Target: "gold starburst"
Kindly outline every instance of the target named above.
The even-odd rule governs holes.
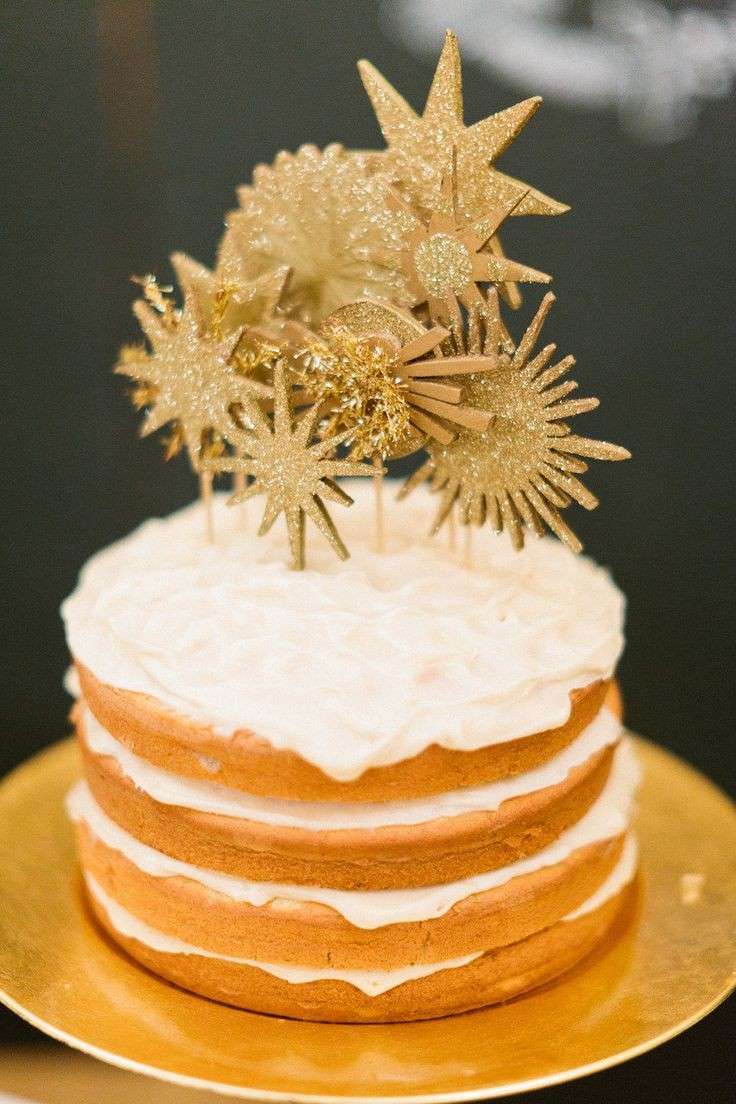
[[[448,445],[453,439],[454,426],[481,429],[488,425],[490,414],[462,404],[462,387],[448,377],[470,374],[478,370],[477,358],[428,356],[450,335],[442,326],[427,328],[409,313],[373,300],[360,300],[333,312],[295,360],[295,380],[328,411],[325,426],[328,432],[345,431],[352,456],[388,458],[406,454],[419,448],[427,435]]]
[[[211,332],[217,336],[246,327],[267,325],[273,318],[290,272],[287,266],[278,267],[249,281],[224,281],[222,274],[212,271],[184,253],[177,252],[170,257],[180,286],[194,308],[202,332]]]
[[[505,220],[524,199],[525,191],[487,211],[483,218],[471,223],[460,214],[458,209],[456,157],[452,169],[443,179],[438,203],[425,218],[418,216],[409,204],[393,190],[388,201],[394,211],[402,213],[410,228],[405,236],[405,250],[402,258],[409,292],[413,295],[412,307],[427,303],[431,318],[445,322],[449,319],[453,304],[458,300],[467,308],[482,300],[479,283],[501,284],[510,281],[538,282],[549,283],[550,276],[527,266],[482,250]]]
[[[494,164],[541,105],[541,97],[532,97],[469,126],[464,124],[461,61],[456,35],[448,30],[422,116],[418,115],[388,81],[366,60],[359,61],[358,68],[388,148],[368,161],[370,165],[390,172],[410,201],[429,211],[437,206],[443,179],[451,169],[452,149],[457,149],[458,193],[461,208],[471,220],[481,219],[486,211],[519,201],[513,210],[514,215],[555,215],[568,211],[568,207],[498,170]],[[521,302],[515,283],[504,284],[503,295],[513,307]],[[502,258],[503,251],[498,237],[492,236],[489,243],[490,252]]]
[[[574,435],[564,420],[598,407],[597,398],[566,399],[578,385],[573,381],[560,382],[576,362],[571,355],[548,367],[556,348],[552,343],[532,357],[542,326],[555,297],[549,292],[512,355],[502,350],[497,297],[494,288],[482,313],[477,307],[472,311],[470,348],[482,349],[489,369],[468,381],[468,397],[476,406],[496,415],[491,427],[481,433],[461,431],[450,445],[427,443],[428,459],[405,484],[400,493],[402,497],[427,478],[442,495],[432,530],[437,531],[458,502],[462,523],[481,525],[487,520],[498,531],[507,530],[516,549],[523,547],[525,526],[541,535],[544,523],[574,551],[579,552],[583,546],[558,513],[574,500],[587,509],[596,508],[598,501],[577,477],[588,469],[581,457],[613,461],[628,459],[631,453],[619,446]]]
[[[167,445],[169,456],[186,444],[193,467],[198,468],[203,453],[217,448],[220,439],[228,434],[233,424],[231,410],[253,396],[270,397],[272,388],[262,382],[245,378],[240,372],[237,353],[243,336],[243,327],[223,335],[213,331],[203,316],[201,299],[187,271],[183,281],[183,308],[176,311],[166,296],[149,281],[144,286],[147,299],[135,302],[133,309],[150,344],[150,350],[125,348],[114,371],[134,379],[137,384],[133,397],[136,405],[149,407],[140,432],[145,436],[173,422],[173,434]],[[181,261],[176,260],[177,270],[184,271]]]
[[[562,213],[569,208],[521,182],[498,171],[493,164],[516,137],[541,104],[540,97],[528,99],[468,127],[464,125],[461,62],[457,38],[448,30],[422,116],[417,115],[404,99],[368,61],[358,61],[358,68],[388,147],[385,158],[395,176],[419,204],[430,209],[437,203],[442,179],[451,169],[452,146],[457,148],[459,194],[462,207],[474,218],[480,217],[488,208],[505,204],[527,192],[514,213],[518,215],[553,215]]]
[[[373,473],[366,465],[334,458],[335,451],[344,439],[344,435],[314,441],[315,429],[320,416],[320,408],[314,407],[295,422],[292,411],[290,389],[283,362],[277,362],[274,371],[274,412],[271,420],[252,399],[246,402],[246,414],[253,431],[230,430],[227,437],[242,455],[205,460],[203,467],[209,471],[242,473],[253,480],[250,485],[230,498],[231,505],[265,493],[266,504],[259,532],[260,536],[267,534],[281,513],[285,514],[293,568],[302,570],[305,560],[305,519],[310,518],[342,560],[349,555],[324,504],[323,498],[342,505],[351,505],[354,500],[335,483],[337,477],[363,476]]]
[[[322,151],[313,146],[302,146],[295,154],[279,153],[272,166],[258,166],[253,175],[253,184],[239,189],[240,208],[229,214],[216,270],[224,282],[249,280],[286,265],[292,270],[282,301],[286,315],[314,326],[340,305],[368,295],[383,297],[406,305],[408,298],[399,266],[401,244],[395,221],[386,205],[388,182],[384,175],[367,173],[364,158],[335,144]]]

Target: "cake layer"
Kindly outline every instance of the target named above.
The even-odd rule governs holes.
[[[236,514],[216,502],[217,546],[206,544],[196,507],[142,526],[137,532],[91,559],[64,611],[71,651],[83,674],[91,671],[98,684],[139,695],[122,706],[123,714],[142,709],[142,737],[154,732],[220,760],[218,751],[197,743],[219,737],[221,748],[238,745],[254,755],[252,776],[240,779],[251,792],[300,799],[339,799],[340,787],[318,788],[325,780],[351,784],[369,771],[404,763],[435,747],[467,753],[561,728],[571,719],[571,693],[611,678],[622,644],[623,599],[605,572],[551,540],[533,541],[520,557],[507,540],[484,530],[475,535],[475,569],[464,568],[441,541],[417,539],[430,525],[436,502],[421,490],[395,514],[387,501],[388,550],[377,555],[370,546],[371,487],[359,480],[353,489],[357,503],[340,519],[353,559],[342,565],[314,540],[310,570],[295,575],[281,560],[283,538],[277,526],[261,541],[245,539]],[[375,799],[410,796],[487,781],[493,776],[449,776],[441,759],[416,789],[392,792],[377,784],[372,791]],[[88,684],[83,689],[98,718],[121,741],[126,737],[101,710]],[[265,747],[294,756],[283,760],[258,760]],[[293,778],[287,764],[307,764],[316,770]],[[369,800],[368,787],[344,795],[349,800]]]
[[[157,802],[186,809],[238,818],[278,828],[303,829],[312,831],[346,829],[373,829],[396,825],[414,825],[471,812],[495,811],[504,801],[536,792],[564,781],[572,769],[582,765],[598,752],[617,743],[622,733],[621,721],[607,708],[602,709],[581,734],[558,754],[541,766],[502,780],[422,798],[366,803],[292,801],[258,797],[214,782],[189,779],[171,773],[137,756],[113,737],[81,702],[79,720],[86,748],[95,755],[113,758],[129,781]]]
[[[81,866],[112,897],[133,914],[168,935],[196,945],[214,954],[319,967],[389,968],[409,961],[420,964],[477,952],[515,942],[552,924],[583,903],[606,879],[620,857],[624,836],[582,847],[560,863],[508,879],[502,885],[470,896],[436,919],[383,925],[376,929],[356,928],[331,908],[314,902],[296,902],[280,898],[258,907],[217,892],[183,876],[161,878],[140,869],[121,852],[108,846],[81,820],[77,834]]]
[[[619,747],[605,791],[585,817],[540,853],[507,867],[448,884],[421,889],[370,891],[329,890],[324,887],[254,882],[186,864],[147,847],[110,820],[95,803],[86,784],[80,783],[69,796],[69,813],[78,824],[83,863],[104,888],[129,909],[170,933],[222,953],[322,965],[391,964],[431,961],[509,942],[556,920],[594,890],[614,862],[629,822],[639,768],[628,743]]]
[[[569,716],[565,723],[554,729],[468,751],[450,749],[434,745],[407,760],[384,767],[370,769],[353,781],[337,781],[290,751],[273,747],[254,733],[240,730],[225,740],[211,729],[172,712],[150,696],[126,691],[102,683],[83,664],[77,663],[78,680],[85,702],[103,727],[135,754],[175,775],[212,782],[259,796],[302,801],[341,802],[380,802],[427,796],[504,779],[545,764],[576,739],[598,713],[612,684],[604,680],[571,692]]]
[[[89,897],[97,918],[113,939],[144,965],[165,978],[205,996],[254,1011],[328,1022],[377,1022],[425,1019],[460,1012],[511,998],[559,976],[588,954],[609,930],[628,895],[628,887],[635,871],[636,853],[628,849],[605,884],[586,903],[558,922],[521,941],[478,954],[448,958],[431,966],[403,966],[390,971],[340,970],[336,968],[315,969],[212,955],[191,944],[169,937],[137,919],[110,897],[92,877],[87,878]]]
[[[79,710],[78,729],[87,778],[98,803],[112,819],[138,839],[156,849],[187,862],[252,879],[327,886],[352,890],[420,886],[449,881],[510,864],[543,848],[588,811],[606,783],[613,753],[611,746],[592,744],[595,749],[585,760],[569,767],[560,780],[541,788],[509,797],[493,808],[457,812],[442,809],[438,819],[412,824],[391,823],[385,826],[330,829],[280,825],[163,802],[140,788],[113,754],[93,752],[85,734],[85,713]],[[535,784],[536,772],[531,772],[530,787]]]

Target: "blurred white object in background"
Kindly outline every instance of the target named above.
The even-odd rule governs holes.
[[[551,100],[597,109],[615,107],[625,127],[643,140],[660,143],[673,141],[687,133],[704,101],[726,97],[736,76],[736,3],[716,13],[692,5],[673,11],[657,0],[592,0],[587,6],[568,0],[382,0],[383,26],[413,51],[437,53],[445,29],[450,26],[460,38],[464,56],[485,64],[489,69],[520,86],[524,94],[538,93]],[[587,8],[589,22],[581,23],[581,10]]]

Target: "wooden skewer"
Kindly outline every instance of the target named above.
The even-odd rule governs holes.
[[[236,471],[234,475],[233,488],[235,494],[240,495],[246,490],[246,475],[244,471]],[[243,500],[239,505],[239,520],[241,528],[247,528],[247,503]],[[243,451],[242,447],[238,446],[235,451],[238,457],[243,457]]]
[[[200,485],[200,496],[204,507],[205,519],[205,528],[206,538],[209,543],[214,543],[213,495],[212,492],[213,476],[211,472],[202,471],[199,475]]]
[[[383,500],[383,469],[382,462],[379,456],[374,456],[373,461],[374,473],[373,477],[374,495],[374,547],[376,552],[381,553],[385,552],[385,534]]]
[[[464,558],[463,556],[464,566],[468,569],[474,568],[473,545],[473,526],[467,523],[464,527]]]

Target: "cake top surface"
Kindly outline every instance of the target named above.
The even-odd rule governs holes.
[[[397,508],[387,487],[385,507],[386,551],[379,555],[371,549],[372,490],[368,479],[346,485],[356,503],[339,514],[353,556],[344,564],[335,559],[325,541],[314,539],[308,570],[297,574],[286,565],[286,533],[278,524],[265,538],[256,539],[252,519],[216,496],[217,544],[206,543],[199,503],[146,524],[90,559],[62,610],[72,655],[106,684],[151,695],[181,715],[211,726],[224,737],[246,728],[276,747],[290,750],[336,779],[347,781],[372,768],[413,757],[432,744],[466,751],[562,725],[570,714],[570,691],[611,675],[623,646],[624,599],[606,571],[549,538],[531,541],[520,555],[505,537],[484,529],[475,534],[474,567],[469,569],[444,537],[416,539],[429,529],[437,501],[422,488]]]

